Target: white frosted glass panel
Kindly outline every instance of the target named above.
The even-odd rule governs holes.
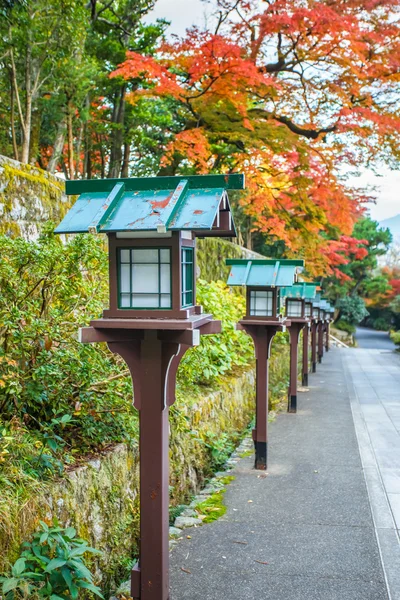
[[[260,291],[258,292],[251,292],[250,305],[250,314],[261,316],[273,316],[273,293],[266,291]]]
[[[132,252],[132,261],[135,263],[158,263],[158,249],[134,249]]]
[[[161,262],[164,263],[170,263],[170,250],[168,249],[162,249],[160,250],[160,254]]]
[[[161,302],[160,306],[163,308],[167,308],[171,306],[171,299],[170,294],[162,294],[161,297]]]
[[[125,292],[130,292],[130,265],[128,264],[121,264],[120,267],[120,289],[122,293]]]
[[[121,264],[122,263],[129,263],[130,261],[130,250],[122,249],[120,253]]]
[[[130,306],[130,294],[121,294],[120,306],[123,308],[129,308]]]
[[[288,301],[287,306],[287,314],[288,316],[297,317],[301,317],[302,313],[302,302],[300,301]]]
[[[149,295],[151,294],[146,295],[132,294],[132,306],[135,308],[157,308],[159,305],[159,299],[158,295]]]
[[[256,310],[266,310],[267,306],[267,302],[266,297],[261,296],[260,298],[257,294],[255,302],[255,306]]]
[[[134,264],[132,267],[132,292],[149,293],[147,292],[156,293],[159,291],[158,286],[159,285],[158,278],[158,265],[153,265],[149,264],[139,265]]]
[[[160,277],[161,287],[160,291],[163,293],[170,293],[171,282],[170,279],[170,265],[168,264],[162,264],[160,267]]]

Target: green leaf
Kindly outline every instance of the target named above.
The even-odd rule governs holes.
[[[81,577],[89,581],[93,580],[92,579],[92,575],[91,573],[85,566],[81,561],[75,560],[70,560],[67,565],[71,565],[78,574]]]
[[[50,600],[65,600],[65,599],[55,594],[53,594],[50,596]]]
[[[21,575],[25,569],[26,565],[26,562],[24,558],[19,558],[15,563],[12,568],[12,572],[13,576],[17,577]]]
[[[99,587],[98,587],[93,584],[84,582],[85,581],[80,582],[79,580],[79,586],[82,588],[87,589],[95,594],[101,598],[104,598]]]
[[[50,535],[46,532],[41,535],[39,540],[40,544],[44,544],[47,540],[49,536]]]
[[[46,567],[45,571],[48,572],[50,572],[65,565],[67,561],[65,559],[57,558],[53,558]]]
[[[61,570],[61,573],[69,589],[71,589],[71,588],[73,584],[73,580],[72,575],[70,570],[67,566],[63,566]]]
[[[66,536],[71,539],[73,539],[76,535],[76,529],[72,527],[70,527],[65,530],[65,536]]]
[[[6,594],[17,587],[20,581],[16,578],[10,578],[3,582],[2,590],[3,594]]]

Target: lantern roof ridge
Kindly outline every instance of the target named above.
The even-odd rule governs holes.
[[[228,285],[235,286],[240,286],[244,285],[252,287],[291,287],[295,281],[297,272],[304,266],[304,260],[282,259],[227,259],[226,264],[232,267],[228,279]]]
[[[295,283],[291,286],[281,288],[280,292],[282,297],[293,298],[298,298],[302,299],[311,300],[315,297],[317,288],[319,285],[319,283],[307,282],[300,281],[300,282]]]
[[[196,232],[203,236],[214,235],[234,237],[236,233],[231,214],[227,190],[232,189],[236,190],[244,189],[244,176],[240,174],[229,174],[225,175],[207,175],[113,179],[66,181],[66,195],[79,195],[77,200],[56,229],[54,233],[79,233],[90,232],[95,233],[130,232],[155,232],[162,233],[187,230]]]

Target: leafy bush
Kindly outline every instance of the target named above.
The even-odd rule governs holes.
[[[235,329],[235,324],[245,315],[245,300],[243,296],[234,292],[224,283],[220,281],[208,283],[200,279],[197,283],[197,302],[202,305],[205,313],[211,313],[215,319],[222,320],[222,334],[202,336],[200,346],[188,351],[183,358],[178,374],[179,380],[188,384],[209,384],[217,377],[238,367],[246,366],[253,360],[254,354],[252,339],[244,333]]]
[[[395,344],[399,346],[400,346],[400,331],[393,331],[390,333],[390,337]]]
[[[346,321],[342,319],[338,320],[340,321],[335,322],[334,327],[339,330],[344,331],[350,334],[354,334],[356,330],[356,329],[355,325],[351,324]]]
[[[103,599],[100,589],[94,584],[92,575],[84,563],[84,554],[100,554],[97,550],[88,546],[85,541],[76,537],[76,532],[74,528],[60,528],[56,522],[52,527],[41,521],[41,528],[33,537],[32,541],[23,544],[24,550],[12,568],[10,577],[1,577],[4,600],[34,599],[64,600],[62,599],[77,600],[80,590],[87,590]]]
[[[16,417],[31,430],[36,430],[37,438],[42,447],[40,466],[42,470],[58,468],[58,464],[47,457],[55,456],[60,460],[78,450],[101,446],[120,439],[132,437],[135,433],[132,407],[130,401],[130,381],[120,376],[125,369],[123,362],[109,353],[104,345],[80,345],[77,340],[77,325],[84,325],[94,316],[100,315],[107,298],[107,256],[102,242],[94,236],[76,236],[65,246],[57,236],[47,232],[36,242],[28,242],[20,238],[0,237],[0,356],[0,413],[4,421]]]
[[[348,323],[355,325],[361,322],[364,318],[368,316],[368,310],[366,309],[364,300],[358,296],[351,295],[340,298],[337,304],[337,307],[339,310],[340,319],[342,319]]]
[[[375,319],[372,324],[374,329],[382,331],[389,331],[390,327],[390,325],[386,319],[381,317],[376,319]]]

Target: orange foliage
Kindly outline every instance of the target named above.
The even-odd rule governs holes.
[[[336,267],[347,262],[351,254],[360,259],[364,251],[351,236],[355,220],[361,216],[367,197],[345,186],[338,176],[338,169],[343,165],[359,166],[397,154],[400,119],[392,99],[400,78],[400,30],[395,17],[399,10],[398,0],[338,0],[331,2],[312,0],[275,0],[262,6],[256,1],[219,0],[220,23],[214,33],[191,29],[184,39],[162,44],[155,58],[128,51],[126,60],[112,75],[134,81],[130,98],[134,103],[142,96],[168,96],[174,99],[182,128],[165,149],[162,167],[176,171],[190,169],[201,173],[241,171],[246,174],[247,190],[240,201],[254,229],[284,241],[289,256],[296,254],[305,258],[313,275],[339,273]]]

